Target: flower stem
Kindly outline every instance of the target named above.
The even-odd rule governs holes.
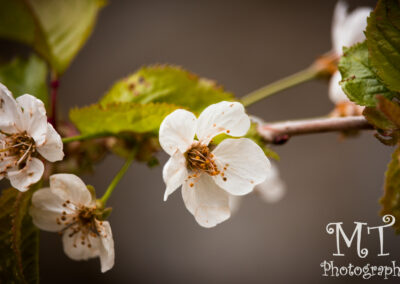
[[[129,168],[133,161],[137,151],[134,149],[131,154],[128,158],[125,163],[117,174],[112,181],[104,194],[100,199],[101,204],[102,204],[104,207],[107,201],[110,197],[115,188],[118,184],[122,178]]]
[[[292,136],[318,133],[357,130],[372,130],[373,126],[366,120],[364,116],[348,116],[350,117],[321,118],[298,120],[263,124],[259,126],[257,131],[267,143],[282,144],[288,140]]]
[[[314,64],[309,67],[303,70],[289,76],[267,85],[248,94],[242,97],[241,101],[244,106],[248,106],[274,94],[289,88],[311,80],[317,77],[322,71],[317,64]]]
[[[105,132],[101,133],[86,134],[74,136],[62,138],[62,142],[64,143],[68,143],[76,141],[81,141],[91,139],[99,138],[109,136],[113,136],[112,134]]]
[[[53,71],[52,78],[50,83],[51,93],[51,114],[49,118],[49,124],[50,122],[57,131],[57,96],[59,84],[59,80],[56,74]]]

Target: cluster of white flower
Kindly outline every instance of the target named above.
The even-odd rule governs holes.
[[[102,273],[111,269],[114,263],[114,246],[110,224],[106,221],[99,220],[99,213],[96,207],[96,203],[87,187],[77,176],[70,174],[57,174],[50,177],[50,187],[37,190],[33,195],[30,213],[36,226],[43,230],[60,232],[63,236],[64,251],[71,258],[75,260],[84,260],[94,257],[100,257]],[[27,94],[14,99],[11,93],[4,85],[0,84],[0,179],[7,177],[13,187],[23,192],[28,190],[30,186],[36,183],[41,179],[44,172],[44,165],[41,159],[53,162],[62,160],[64,156],[61,137],[47,120],[46,112],[43,102],[32,96]]]
[[[224,101],[208,106],[197,119],[193,113],[182,109],[177,110],[167,116],[161,124],[159,134],[160,146],[171,156],[163,169],[163,176],[166,186],[164,200],[178,188],[182,186],[182,196],[186,207],[202,227],[213,227],[229,218],[236,209],[240,196],[246,195],[256,189],[267,202],[275,202],[284,195],[284,185],[275,166],[271,164],[260,147],[249,138],[241,138],[249,131],[250,119],[241,103]],[[95,257],[100,257],[102,273],[110,269],[114,266],[114,244],[110,224],[103,220],[103,208],[96,207],[96,199],[81,179],[73,174],[55,174],[50,177],[50,186],[36,191],[33,195],[30,213],[36,226],[47,231],[60,232],[63,236],[63,244],[65,253],[74,260],[84,260]],[[61,161],[64,155],[61,137],[47,120],[44,103],[30,95],[24,95],[14,99],[10,91],[0,83],[0,178],[8,178],[12,186],[21,191],[25,191],[42,178],[44,171],[44,159],[50,162]],[[339,57],[342,53],[342,47],[351,45],[364,39],[363,31],[370,8],[361,8],[348,15],[346,3],[340,2],[336,5],[332,28],[333,52]],[[329,90],[331,100],[336,104],[350,103],[339,86],[340,74],[338,70],[332,77]],[[222,134],[229,136],[216,146],[211,139]]]

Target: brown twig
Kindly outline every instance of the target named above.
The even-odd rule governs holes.
[[[351,116],[347,117],[323,118],[301,120],[270,123],[259,125],[258,130],[259,133],[267,143],[282,144],[286,142],[290,137],[300,135],[319,133],[356,130],[364,130],[373,129],[373,126],[362,116]]]

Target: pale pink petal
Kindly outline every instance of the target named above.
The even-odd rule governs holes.
[[[16,99],[18,105],[18,109],[20,114],[20,119],[19,123],[17,127],[21,132],[25,131],[34,139],[37,146],[41,146],[45,142],[47,131],[47,120],[46,113],[44,105],[42,101],[30,95],[26,94],[21,96]]]
[[[2,157],[1,156],[2,160],[0,162],[0,173],[5,174],[9,169],[13,168],[17,160],[16,158],[12,156],[10,157],[4,157],[6,156]],[[1,150],[4,147],[0,147]]]
[[[337,54],[342,54],[342,44],[343,40],[341,40],[343,36],[343,26],[345,22],[347,16],[347,12],[348,6],[346,2],[342,1],[338,1],[335,7],[332,22],[331,29],[332,43],[334,51]]]
[[[265,181],[255,187],[255,191],[259,194],[264,201],[270,203],[274,203],[280,201],[284,196],[286,192],[286,188],[284,183],[280,177],[279,172],[276,166],[272,165],[271,169],[268,171],[268,175]]]
[[[0,130],[10,134],[17,132],[15,125],[19,120],[19,116],[17,110],[17,104],[11,93],[4,85],[0,83]]]
[[[267,176],[267,171],[270,170],[270,163],[263,151],[258,145],[251,140],[246,138],[242,138],[238,139],[226,139],[219,144],[213,152],[218,169],[223,173],[212,177],[219,186],[228,192],[233,195],[244,195],[252,191],[255,185],[259,184],[265,180]]]
[[[213,227],[226,220],[230,217],[229,200],[229,195],[215,184],[211,177],[206,174],[203,174],[194,181],[190,180],[182,185],[182,196],[186,207],[195,218],[199,225],[208,228]]]
[[[37,147],[37,150],[40,154],[42,156],[47,160],[51,162],[59,161],[63,159],[64,155],[63,150],[63,145],[62,140],[60,136],[55,130],[52,125],[48,123],[47,126],[47,130],[46,137],[45,141],[41,146]]]
[[[219,134],[224,133],[236,137],[242,136],[246,134],[250,126],[250,120],[242,104],[237,102],[230,102],[224,101],[219,103],[208,106],[201,114],[198,119],[196,134],[200,142],[205,145],[208,145],[212,138]]]
[[[28,191],[30,185],[34,184],[40,180],[43,174],[44,170],[44,165],[42,161],[36,158],[32,158],[31,160],[27,160],[25,167],[20,170],[11,170],[6,173],[8,177],[12,186],[22,192]]]
[[[367,18],[372,10],[368,7],[361,7],[356,9],[349,14],[347,13],[348,7],[346,3],[340,0],[336,5],[333,18],[332,25],[332,36],[333,48],[336,54],[341,55],[343,46],[349,47],[353,45],[358,42],[362,42],[365,38],[364,31],[367,25]]]
[[[57,223],[57,219],[60,219],[63,211],[67,211],[67,214],[71,214],[74,212],[69,208],[63,207],[64,200],[59,197],[59,196],[54,194],[50,188],[45,188],[37,190],[33,195],[32,198],[32,205],[30,209],[30,214],[32,217],[33,223],[39,228],[43,230],[50,231],[54,232],[61,231],[64,226],[60,223]]]
[[[159,135],[159,139],[161,147],[170,155],[172,155],[178,150],[183,153],[190,147],[193,141],[195,135],[196,125],[196,118],[194,114],[182,109],[178,109],[173,112],[166,117],[163,121],[160,126]]]
[[[332,77],[331,78],[329,84],[329,97],[331,101],[335,104],[341,103],[344,102],[348,102],[349,100],[347,96],[343,91],[342,88],[339,83],[341,80],[341,75],[339,71],[336,71]]]
[[[188,172],[186,168],[186,160],[183,154],[178,150],[174,155],[172,155],[168,161],[164,166],[163,171],[163,179],[166,185],[166,190],[164,196],[164,201],[166,201],[169,195],[173,193],[179,186],[181,186],[185,179],[187,178]]]
[[[64,251],[66,255],[70,258],[74,260],[87,260],[96,257],[100,255],[100,249],[102,245],[101,241],[101,237],[97,235],[95,237],[90,234],[87,236],[82,234],[82,231],[76,232],[74,233],[73,229],[70,228],[65,231],[62,238]],[[86,239],[82,245],[82,238]]]
[[[99,255],[101,264],[101,272],[105,272],[111,269],[114,265],[115,254],[114,247],[114,243],[112,234],[111,227],[108,221],[103,221],[101,226],[99,223],[101,222],[95,221],[99,224],[97,225],[102,227],[101,234],[101,244],[102,244],[99,251]]]
[[[68,200],[75,204],[80,205],[92,206],[94,201],[93,202],[92,197],[84,182],[77,176],[73,174],[55,174],[50,177],[50,186],[54,194],[57,194],[62,199],[66,201]]]

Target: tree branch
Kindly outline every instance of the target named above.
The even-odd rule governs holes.
[[[291,121],[271,123],[259,125],[258,132],[267,143],[282,144],[286,142],[290,137],[300,135],[329,132],[373,129],[373,126],[362,116],[351,116],[349,117],[321,118]]]

